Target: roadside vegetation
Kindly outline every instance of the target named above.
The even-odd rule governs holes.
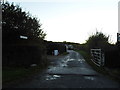
[[[78,50],[77,52],[78,52],[83,56],[86,61],[92,68],[98,72],[99,72],[105,75],[108,74],[104,68],[105,67],[100,67],[96,65],[91,61],[91,57],[90,54],[86,53],[88,52]]]
[[[60,55],[68,55],[69,53],[70,52],[65,52]]]
[[[119,81],[120,81],[119,74],[120,76],[120,62],[119,60],[120,56],[119,52],[120,54],[119,48],[114,44],[110,44],[109,41],[109,36],[104,35],[102,32],[100,32],[96,31],[96,33],[91,35],[88,39],[87,41],[86,39],[86,43],[78,45],[76,49],[76,51],[77,51],[81,54],[82,54],[88,64],[90,64],[95,71],[96,69],[96,71],[108,76],[110,76],[110,77]],[[98,66],[94,64],[94,63],[90,60],[94,58],[91,57],[90,49],[102,49],[103,53],[104,51],[105,57],[105,62],[104,66]]]
[[[119,79],[120,73],[120,68],[115,68],[101,67],[103,66],[100,67],[96,65],[91,61],[91,57],[90,54],[89,54],[86,52],[81,50],[77,50],[77,52],[79,52],[84,58],[89,65],[96,71],[104,75],[108,76],[112,79],[117,80],[119,83],[120,81],[120,77]]]
[[[2,22],[2,72],[3,84],[7,82],[13,81],[16,80],[30,76],[46,68],[49,64],[49,60],[47,59],[47,55],[53,55],[53,51],[56,50],[58,50],[60,55],[67,55],[66,48],[65,44],[69,45],[73,45],[74,49],[75,50],[76,50],[83,55],[86,61],[96,70],[103,73],[103,74],[107,74],[111,72],[112,69],[109,69],[111,65],[115,66],[117,65],[119,66],[120,64],[118,60],[119,59],[119,55],[115,60],[117,61],[113,61],[112,59],[107,60],[108,63],[105,65],[107,65],[109,72],[103,67],[99,67],[95,65],[91,62],[90,49],[93,48],[100,48],[104,50],[107,53],[108,57],[107,55],[108,58],[113,55],[117,55],[116,53],[120,50],[116,51],[117,47],[114,46],[116,45],[111,44],[108,42],[109,38],[110,37],[105,35],[101,32],[97,32],[89,37],[86,43],[82,44],[67,42],[66,41],[62,42],[58,42],[46,41],[45,38],[46,34],[43,30],[42,28],[42,24],[40,24],[40,20],[38,20],[38,18],[33,16],[28,12],[22,10],[22,8],[17,5],[15,7],[14,3],[11,4],[7,2],[2,4],[2,15],[3,13]],[[113,69],[113,71],[112,72],[117,75],[120,75],[120,70],[119,68],[117,69]],[[32,64],[36,64],[38,66],[32,67],[31,67]],[[27,38],[20,38],[20,36],[23,36]],[[114,50],[114,52],[111,51]]]
[[[21,67],[17,67],[13,68],[9,67],[5,67],[2,72],[2,78],[3,80],[2,81],[3,85],[9,83],[10,82],[14,82],[15,83],[17,81],[25,79],[30,77],[38,73],[38,72],[41,73],[42,73],[42,71],[46,68],[48,67],[46,66],[42,66],[38,65],[36,66],[27,68]]]
[[[17,6],[16,6],[12,3],[13,4],[9,4],[8,2],[2,4],[2,12],[3,16],[2,21],[2,39],[3,51],[2,49],[3,58],[2,63],[3,67],[9,66],[10,67],[29,67],[31,64],[36,63],[40,64],[44,64],[48,61],[45,61],[46,57],[45,59],[46,48],[44,44],[44,39],[46,35],[42,29],[41,28],[41,24],[40,24],[38,19],[37,18],[32,16],[28,13],[24,11],[22,11],[21,7]],[[27,38],[20,38],[22,36]]]
[[[44,69],[48,67],[49,63],[50,64],[48,59],[47,58],[47,54],[53,55],[52,54],[53,50],[54,50],[58,49],[60,54],[64,54],[63,55],[67,54],[66,51],[65,45],[63,43],[55,42],[49,42],[44,40],[46,35],[42,28],[42,25],[37,17],[32,16],[29,12],[23,11],[21,7],[18,5],[14,5],[14,3],[4,2],[6,3],[2,3],[2,15],[3,13],[2,21],[2,79],[3,85],[8,82],[9,82],[22,79],[35,74],[35,73],[40,72]],[[36,64],[36,66],[32,67],[31,66],[32,64]],[[22,39],[21,37],[22,35]]]

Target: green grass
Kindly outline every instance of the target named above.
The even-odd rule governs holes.
[[[61,54],[59,55],[68,55],[69,53],[70,52],[65,52]]]
[[[2,70],[2,83],[5,84],[10,82],[14,82],[24,78],[28,78],[26,77],[31,76],[37,74],[39,71],[39,73],[43,71],[41,70],[43,70],[49,66],[47,65],[50,65],[49,59],[46,64],[46,65],[43,66],[42,64],[42,66],[40,65],[33,67],[26,68],[22,67],[13,67],[15,68],[11,67],[4,67]],[[59,55],[63,55],[63,56],[68,54],[70,54],[66,52]]]
[[[14,68],[10,67],[7,67],[3,68],[2,73],[2,82],[3,84],[16,81],[17,80],[19,80],[23,78],[28,78],[26,77],[31,76],[37,74],[39,72],[43,72],[41,71],[47,67],[46,65],[46,67],[42,67],[38,65],[39,66],[26,68],[21,67],[17,68],[19,67]]]
[[[120,79],[117,78],[120,76],[120,69],[116,69],[110,70],[112,69],[106,70],[105,67],[100,66],[102,67],[100,67],[96,65],[91,61],[91,57],[89,53],[85,52],[86,51],[78,50],[80,51],[76,51],[78,52],[82,55],[88,64],[96,71],[111,78],[111,79],[116,80],[119,82],[120,82]],[[111,72],[113,75],[110,75]]]

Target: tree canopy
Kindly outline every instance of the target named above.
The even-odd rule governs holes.
[[[105,35],[101,32],[96,31],[96,33],[90,36],[86,42],[87,46],[88,44],[89,49],[94,48],[103,48],[109,45],[108,39],[109,41],[109,36],[108,36]]]
[[[29,66],[34,63],[42,65],[40,66],[46,65],[47,61],[46,56],[46,48],[44,42],[43,42],[46,35],[42,29],[38,19],[37,18],[30,15],[30,13],[23,11],[22,8],[17,5],[15,7],[14,3],[9,4],[11,3],[5,2],[7,3],[2,3],[2,45],[2,55],[3,59],[2,64],[4,67],[7,66],[16,66],[14,67],[18,66],[29,67]],[[27,39],[25,40],[22,38],[19,37],[22,36],[27,37]]]
[[[16,42],[14,41],[19,40],[20,35],[27,36],[29,40],[42,39],[42,40],[44,39],[46,35],[42,29],[41,26],[43,24],[40,24],[38,19],[35,17],[34,17],[28,13],[24,11],[22,11],[22,8],[17,5],[15,7],[14,3],[11,4],[7,2],[5,3],[3,3],[2,6],[2,28],[3,32],[2,30],[3,36],[3,42],[7,42],[8,44],[8,40],[10,42]]]

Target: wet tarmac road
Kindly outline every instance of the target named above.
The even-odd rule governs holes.
[[[13,86],[13,88],[120,88],[120,83],[114,81],[100,74],[95,71],[87,64],[82,56],[78,53],[74,51],[70,50],[68,51],[69,55],[62,57],[54,59],[51,59],[51,65],[47,68],[49,69],[45,70],[42,74],[39,74],[35,76],[28,80],[26,80],[23,82]]]

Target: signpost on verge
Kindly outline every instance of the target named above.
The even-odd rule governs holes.
[[[21,34],[20,38],[23,39],[28,39],[28,37],[26,36],[22,36]]]

